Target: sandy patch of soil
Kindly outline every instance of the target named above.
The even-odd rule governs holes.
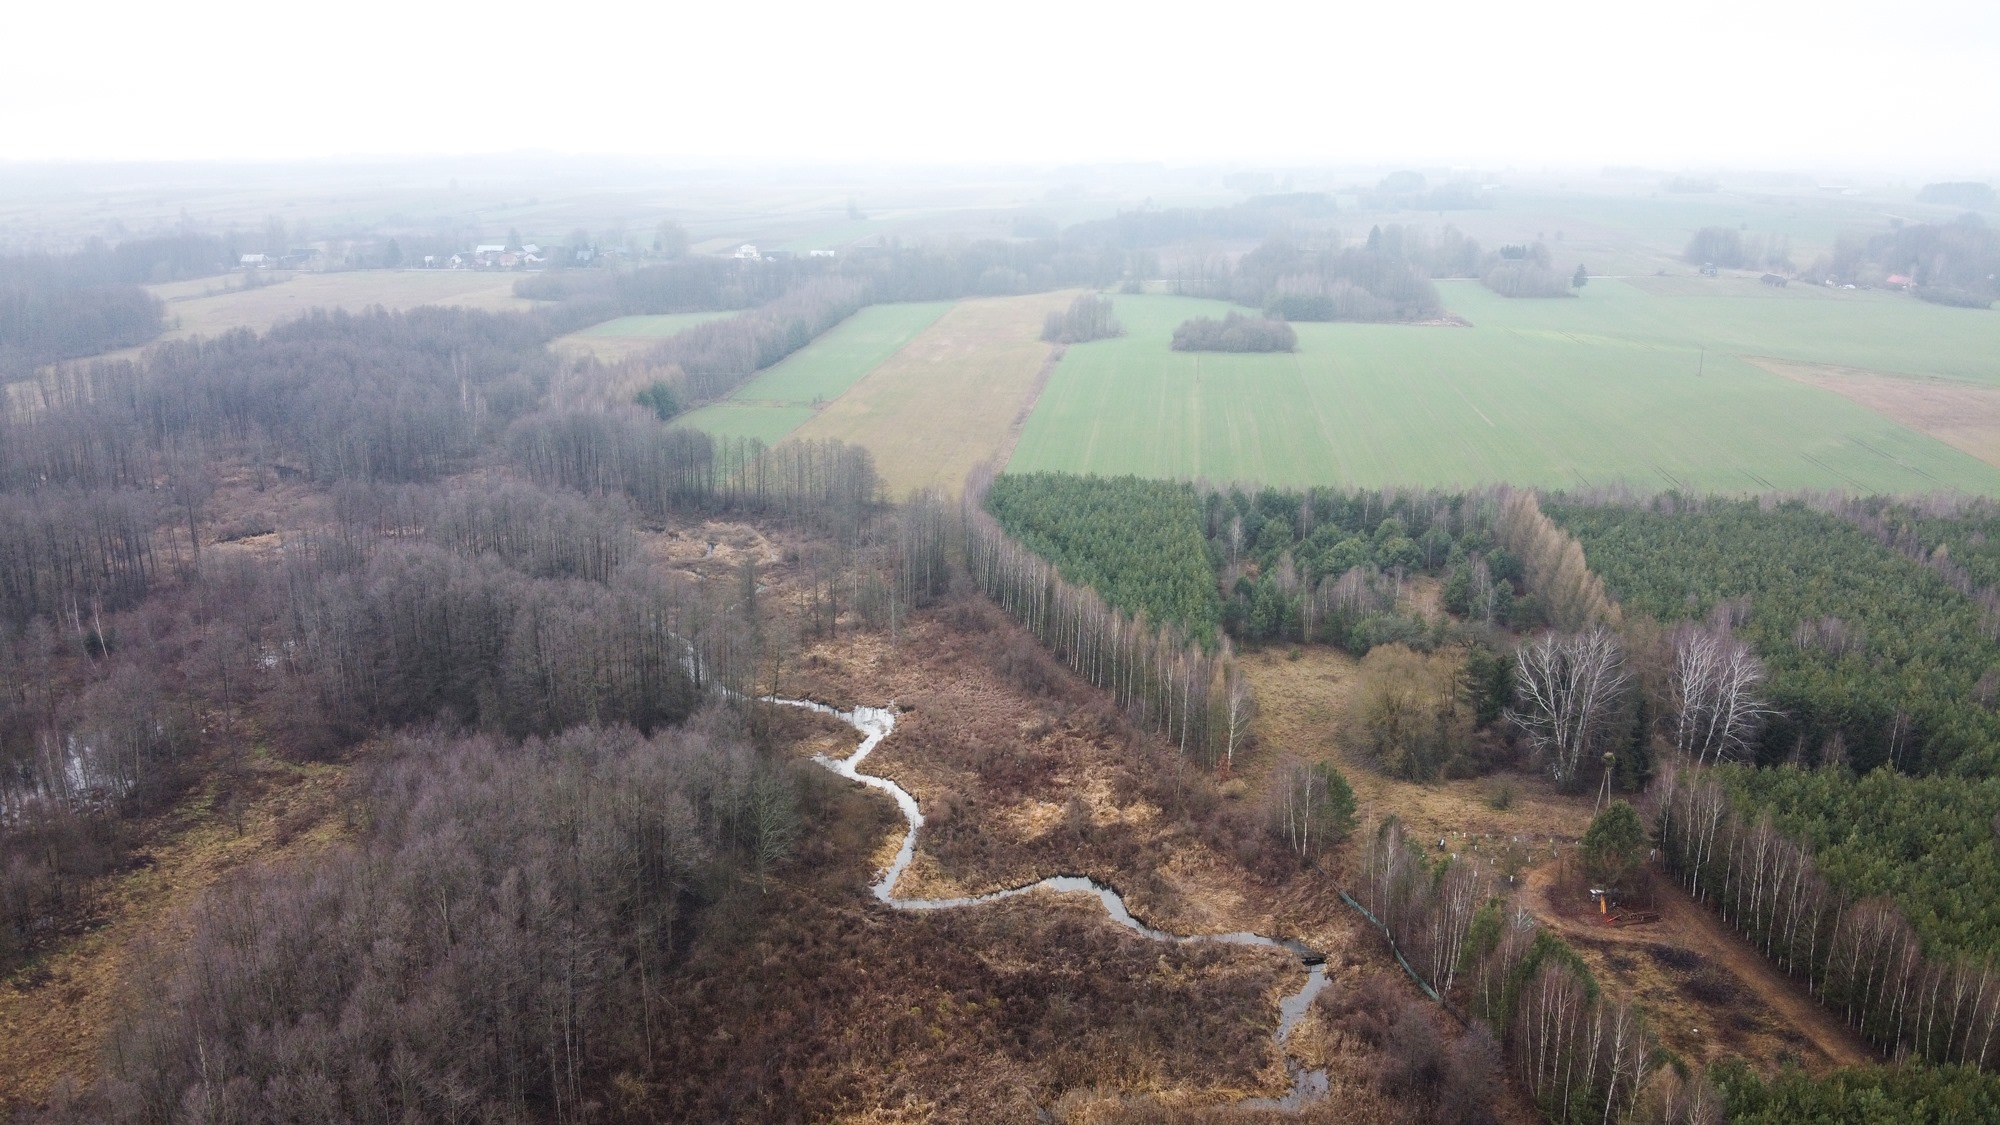
[[[1776,375],[1838,394],[1899,423],[1940,440],[1987,463],[2000,467],[2000,389],[1950,380],[1886,374],[1857,368],[1810,364],[1747,356],[1748,361]]]

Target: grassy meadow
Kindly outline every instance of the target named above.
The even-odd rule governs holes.
[[[1754,278],[1672,279],[1673,288],[1598,278],[1575,300],[1507,300],[1469,282],[1441,284],[1446,304],[1474,327],[1298,323],[1299,351],[1286,355],[1186,354],[1168,349],[1172,328],[1191,315],[1221,316],[1225,303],[1163,296],[1116,298],[1126,337],[1071,347],[1028,421],[1008,468],[1263,482],[1282,485],[1464,485],[1484,482],[1734,491],[1817,488],[1894,492],[2000,492],[2000,469],[1834,393],[1779,377],[1739,357],[1763,356],[1967,381],[2000,382],[2000,316],[1932,306],[1886,293],[1762,287]]]
[[[936,487],[955,493],[973,466],[982,461],[1004,464],[1020,418],[1033,407],[1051,347],[1040,339],[1046,313],[1064,308],[1075,294],[1066,292],[965,300],[957,304],[799,428],[799,437],[840,439],[869,447],[888,493],[899,498],[914,488]],[[765,375],[781,375],[782,364]],[[757,382],[742,393],[754,393]]]
[[[950,302],[871,305],[737,389],[729,401],[704,407],[681,417],[676,423],[723,436],[752,436],[774,443],[813,416],[816,406],[838,397],[932,325],[952,306]]]
[[[597,324],[553,341],[551,346],[561,354],[572,356],[591,355],[602,361],[613,362],[633,357],[655,346],[663,340],[701,323],[735,314],[728,311],[703,311],[683,313],[625,316]]]

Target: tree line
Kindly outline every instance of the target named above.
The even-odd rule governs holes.
[[[1991,670],[2000,666],[2000,647],[1988,612],[1933,568],[1912,561],[1851,522],[1798,501],[1696,500],[1668,495],[1636,507],[1557,501],[1549,506],[1561,527],[1580,541],[1595,571],[1626,608],[1666,622],[1702,617],[1719,608],[1741,615],[1740,633],[1769,668],[1772,716],[1755,745],[1758,762],[1837,762],[1864,773],[1884,764],[1909,772],[1989,775],[1994,769],[1993,747],[2000,744],[2000,719],[1979,700]]]
[[[1175,327],[1170,347],[1176,351],[1248,352],[1290,352],[1297,348],[1296,332],[1283,320],[1246,316],[1230,311],[1223,319],[1201,317],[1190,319]]]
[[[1947,843],[1969,795],[1961,784],[1912,782],[1880,771],[1856,787],[1849,778],[1784,771],[1675,769],[1662,774],[1649,795],[1664,861],[1697,899],[1710,903],[1788,974],[1803,979],[1816,998],[1886,1052],[1981,1068],[1993,1061],[2000,1024],[2000,976],[1992,957],[1994,922],[1990,890],[1995,869],[1991,821],[1957,833],[1964,854]],[[1780,829],[1770,804],[1785,811],[1788,825],[1808,824],[1848,843],[1841,870],[1829,879],[1810,846]],[[1924,864],[1897,863],[1883,850],[1894,841],[1915,841],[1946,870],[1926,873]],[[1886,875],[1906,878],[1892,883],[1897,898],[1916,910],[1929,941],[1898,904],[1863,889]],[[1856,878],[1855,865],[1873,860],[1874,879]],[[1854,855],[1858,827],[1873,856]],[[1983,786],[1986,808],[1996,807],[1991,782]],[[1976,929],[1964,926],[1968,910],[1981,920]],[[1987,882],[1956,883],[1955,874]]]
[[[1685,1119],[1666,1098],[1675,1082],[1655,1062],[1656,1043],[1637,1007],[1605,997],[1576,952],[1524,915],[1506,911],[1496,894],[1491,873],[1469,857],[1442,857],[1434,864],[1393,815],[1380,823],[1371,835],[1353,893],[1384,932],[1409,971],[1456,1011],[1489,1027],[1545,1117],[1563,1124],[1628,1119],[1647,1094],[1646,1112],[1629,1119],[1677,1122]]]
[[[163,304],[133,283],[102,279],[100,271],[77,259],[35,256],[0,258],[0,379],[10,381],[28,378],[42,365],[145,343],[162,330]]]
[[[752,438],[715,438],[701,431],[667,427],[648,411],[626,408],[607,412],[545,411],[520,419],[505,438],[511,460],[535,483],[598,495],[623,495],[645,514],[656,518],[675,511],[753,513],[785,519],[851,542],[879,500],[880,484],[868,451],[836,441],[793,441],[771,448]]]
[[[1993,279],[2000,270],[2000,235],[1976,215],[1969,213],[1945,223],[1905,223],[1879,235],[1840,235],[1832,252],[1816,260],[1806,273],[1816,280],[1879,286],[1892,274],[1911,278],[1916,296],[1939,303],[1985,308],[2000,294],[2000,284]]]
[[[964,573],[972,584],[1047,645],[1056,657],[1092,685],[1104,689],[1139,728],[1153,732],[1183,757],[1206,766],[1215,764],[1233,749],[1227,714],[1231,661],[1174,623],[1154,621],[1113,608],[1094,590],[1065,581],[1056,566],[1012,537],[984,507],[992,476],[974,475],[960,504],[953,506],[934,496],[919,496],[904,507],[898,547],[900,586],[909,605],[921,605],[950,589],[952,573]]]

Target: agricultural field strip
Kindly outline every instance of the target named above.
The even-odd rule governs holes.
[[[1011,423],[1034,398],[1051,346],[1040,339],[1045,314],[1068,306],[1073,291],[1011,297],[970,299],[959,302],[901,349],[828,404],[795,432],[802,438],[830,438],[863,445],[873,453],[886,490],[894,497],[927,486],[956,492],[974,465],[999,456],[1012,437]]]
[[[754,437],[771,444],[791,433],[811,417],[817,405],[837,398],[914,340],[948,311],[951,302],[871,305],[734,391],[728,400],[695,410],[677,420],[677,424],[729,437]]]
[[[1192,355],[1168,351],[1164,342],[1180,319],[1226,311],[1224,303],[1172,297],[1118,297],[1127,337],[1072,346],[1028,422],[1010,468],[1291,483],[1470,485],[1497,480],[1572,487],[1616,484],[1737,491],[1838,486],[1884,492],[2000,491],[2000,474],[1976,458],[1846,400],[1785,381],[1729,353],[1659,338],[1661,314],[1644,306],[1670,302],[1627,289],[1594,306],[1600,294],[1623,287],[1598,281],[1577,301],[1508,301],[1471,286],[1446,286],[1449,299],[1478,326],[1469,330],[1362,324],[1302,324],[1300,352],[1292,356]],[[1621,338],[1602,331],[1622,323],[1656,338]],[[1567,327],[1585,327],[1578,335],[1604,341],[1579,345],[1561,334]],[[1595,325],[1549,324],[1564,315],[1595,317]],[[1961,313],[1905,302],[1891,311]]]

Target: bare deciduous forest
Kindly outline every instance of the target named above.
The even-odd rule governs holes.
[[[891,496],[866,439],[760,438],[688,425],[692,410],[742,408],[881,304],[1044,295],[1020,344],[1048,357],[1025,405],[993,409],[1002,461],[1066,357],[1129,345],[1121,299],[1242,309],[1185,320],[1159,350],[1192,352],[1195,378],[1338,340],[1360,352],[1403,334],[1458,331],[1461,292],[1537,315],[1592,300],[1583,246],[1667,288],[1749,270],[1749,289],[1876,287],[1926,314],[1986,316],[1995,258],[1978,182],[1895,188],[1917,218],[1829,232],[1803,219],[1710,223],[1703,176],[1600,199],[1544,186],[1557,212],[1523,215],[1485,174],[1374,168],[1365,174],[1097,172],[1093,188],[937,185],[877,211],[775,177],[659,210],[536,186],[478,221],[230,213],[230,196],[107,240],[100,217],[48,208],[0,229],[0,1108],[22,1121],[1241,1120],[1672,1125],[1842,1120],[1987,1121],[2000,1114],[2000,801],[1994,779],[2000,640],[1993,505],[1983,499],[1519,487],[1377,488],[1009,471],[1005,463]],[[322,273],[368,284],[451,270],[492,272],[502,304],[372,302],[301,309],[220,333],[177,327],[193,302],[246,301]],[[551,343],[610,323],[641,343],[610,363]],[[993,346],[934,320],[924,346],[947,357]],[[1088,440],[1131,440],[1108,415]]]

